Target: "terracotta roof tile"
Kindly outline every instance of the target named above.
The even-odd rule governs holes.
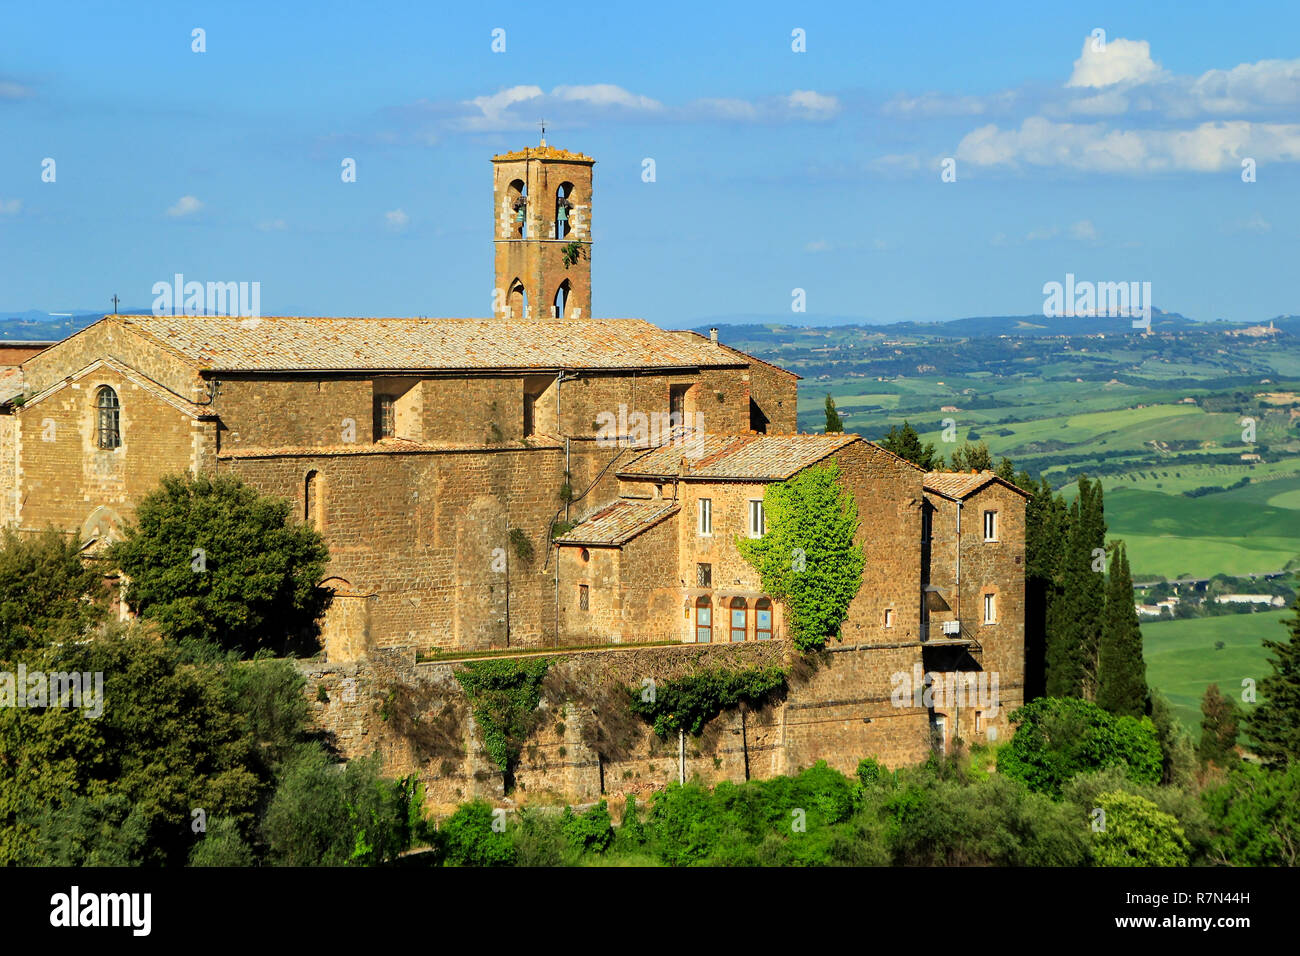
[[[638,318],[543,322],[471,319],[160,316],[119,316],[125,327],[178,352],[197,367],[222,371],[365,370],[580,369],[732,367],[747,364],[732,353],[710,344],[686,340]]]
[[[1028,493],[1013,484],[1002,479],[989,469],[979,472],[927,472],[923,480],[923,488],[950,498],[964,499],[992,482],[997,482],[1027,497]]]
[[[661,521],[677,513],[681,509],[677,502],[660,499],[644,500],[619,499],[594,513],[556,540],[558,545],[591,545],[620,546]]]
[[[619,476],[642,477],[678,475],[688,479],[729,479],[784,480],[849,444],[861,440],[853,434],[812,435],[751,435],[695,435],[677,443],[666,444],[635,459],[619,470]]]

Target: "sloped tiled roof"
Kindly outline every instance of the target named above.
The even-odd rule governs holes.
[[[783,480],[861,438],[853,434],[809,435],[751,435],[698,435],[661,446],[631,461],[617,472],[622,477],[647,477],[677,475],[683,458],[687,466],[680,476],[691,479],[730,479]]]
[[[997,482],[1027,497],[1028,493],[1013,484],[1002,479],[989,470],[977,472],[927,472],[923,480],[923,489],[956,499],[964,499],[992,482]]]
[[[25,389],[23,370],[19,367],[11,367],[0,368],[0,402],[6,401],[22,393]]]
[[[180,355],[197,367],[219,371],[418,370],[689,368],[745,365],[743,359],[711,344],[688,341],[639,319],[599,319],[576,321],[530,322],[485,319],[349,318],[174,316],[112,316],[106,317]]]
[[[556,540],[559,545],[592,545],[619,546],[679,511],[680,507],[676,502],[659,499],[651,500],[618,499],[593,514]]]

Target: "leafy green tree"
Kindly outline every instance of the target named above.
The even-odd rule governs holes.
[[[1200,744],[1197,751],[1202,766],[1213,764],[1225,768],[1232,766],[1237,762],[1236,743],[1239,735],[1240,709],[1232,699],[1222,694],[1216,683],[1211,683],[1206,689],[1201,704],[1202,719]]]
[[[441,854],[445,866],[510,866],[515,860],[514,847],[510,837],[504,830],[499,831],[493,828],[493,808],[485,801],[477,800],[462,805],[441,825],[438,835]]]
[[[881,447],[917,465],[927,471],[937,470],[943,463],[942,456],[937,454],[932,442],[922,446],[918,433],[905,419],[901,429],[891,426],[889,433],[878,442]]]
[[[1300,761],[1300,603],[1293,608],[1295,614],[1287,623],[1289,635],[1286,641],[1263,640],[1263,645],[1271,654],[1269,662],[1273,672],[1260,681],[1261,701],[1246,718],[1246,730],[1253,739],[1253,750],[1268,767],[1282,768]]]
[[[978,443],[966,442],[951,453],[951,470],[960,472],[992,470],[992,457],[984,440],[980,440]]]
[[[1064,784],[1078,773],[1121,764],[1126,766],[1129,777],[1138,782],[1154,783],[1160,779],[1162,754],[1151,719],[1111,715],[1094,704],[1078,698],[1040,698],[1018,709],[1010,715],[1010,720],[1018,725],[1011,742],[999,751],[997,765],[999,773],[1021,780],[1032,790],[1060,798]]]
[[[764,497],[767,531],[761,538],[737,538],[737,550],[758,570],[764,591],[785,604],[788,625],[797,648],[805,652],[823,647],[829,638],[837,635],[859,588],[865,561],[862,548],[854,539],[858,526],[856,499],[841,487],[839,467],[833,460],[830,464],[806,468],[787,481],[768,485]]]
[[[0,660],[7,660],[16,652],[76,638],[92,625],[104,619],[106,611],[102,601],[93,599],[103,591],[101,575],[82,560],[78,539],[50,528],[36,535],[21,535],[8,528],[0,535]]]
[[[262,824],[271,862],[288,866],[372,865],[393,860],[409,846],[407,791],[401,781],[385,780],[379,776],[379,757],[355,759],[341,767],[321,748],[317,746],[303,749],[286,765]]]
[[[1146,669],[1142,649],[1142,634],[1134,605],[1131,572],[1123,543],[1117,543],[1112,550],[1106,597],[1105,616],[1099,643],[1096,704],[1113,714],[1140,717],[1147,711],[1149,692],[1145,679]]]
[[[1292,762],[1282,770],[1269,770],[1241,760],[1234,767],[1223,784],[1204,793],[1203,799],[1216,831],[1215,848],[1216,862],[1239,866],[1300,866],[1300,762]]]
[[[1047,478],[1036,483],[1027,473],[1020,473],[1015,484],[1033,494],[1026,502],[1025,612],[1026,644],[1026,700],[1047,694],[1048,621],[1054,619],[1052,604],[1060,598],[1064,558],[1063,546],[1067,539],[1068,513],[1063,497],[1055,494]]]
[[[124,599],[144,619],[157,621],[166,635],[179,640],[210,642],[248,654],[259,648],[303,651],[317,645],[318,623],[329,602],[329,591],[320,587],[329,556],[319,532],[291,519],[288,501],[263,496],[233,476],[165,476],[159,489],[144,497],[137,508],[135,524],[125,529],[124,539],[111,547],[108,556],[129,578]]]
[[[602,799],[596,804],[579,814],[574,813],[572,807],[566,807],[562,820],[562,830],[571,848],[580,852],[604,853],[613,843],[615,835],[606,801]]]
[[[1177,718],[1167,697],[1157,691],[1151,691],[1151,720],[1155,727],[1162,755],[1160,784],[1172,788],[1191,788],[1194,783],[1198,767],[1196,752],[1190,734]]]
[[[842,433],[844,429],[842,421],[835,404],[833,397],[829,393],[825,400],[825,416],[826,420],[824,432],[828,434],[833,433]]]
[[[188,865],[195,867],[249,867],[255,865],[256,859],[252,850],[243,837],[234,821],[228,818],[216,818],[207,822],[207,829],[203,837],[195,844],[190,853]]]
[[[142,827],[147,839],[138,861],[150,865],[183,863],[194,839],[190,828],[193,808],[249,824],[267,784],[255,772],[254,745],[243,716],[230,710],[219,670],[181,665],[176,647],[133,629],[119,626],[106,629],[91,642],[71,643],[29,654],[24,661],[29,670],[102,675],[101,715],[94,717],[94,701],[83,696],[83,707],[0,708],[0,828],[0,863],[40,863],[43,846],[104,846],[94,834],[125,805],[130,805],[131,825]],[[128,803],[95,803],[110,796],[123,797]],[[92,802],[71,807],[81,797]],[[82,836],[70,835],[80,826]]]
[[[1172,867],[1188,865],[1190,847],[1182,827],[1176,818],[1159,810],[1155,804],[1140,796],[1119,791],[1099,795],[1097,806],[1104,812],[1104,824],[1100,830],[1092,833],[1091,851],[1093,862],[1099,866],[1157,866]]]

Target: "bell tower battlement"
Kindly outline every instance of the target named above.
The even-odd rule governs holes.
[[[494,317],[519,321],[558,321],[591,318],[590,278],[592,157],[547,146],[543,138],[541,145],[494,156],[494,233],[495,255]]]

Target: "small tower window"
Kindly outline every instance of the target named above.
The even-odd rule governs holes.
[[[571,288],[569,280],[565,279],[557,289],[553,305],[553,317],[558,318],[566,318],[567,304]]]
[[[307,473],[304,482],[304,521],[311,527],[320,529],[320,514],[319,501],[320,485],[318,471],[312,470]]]
[[[121,446],[120,416],[120,402],[114,389],[108,386],[102,386],[96,394],[97,418],[97,446],[102,449],[114,449]]]
[[[510,287],[507,299],[507,317],[512,319],[516,318],[523,319],[528,318],[527,311],[528,306],[526,289],[521,281],[516,278]]]
[[[572,206],[570,198],[573,187],[573,183],[565,182],[558,187],[556,195],[556,205],[554,229],[554,238],[562,239],[568,236],[571,230],[571,212]]]
[[[508,195],[509,211],[511,227],[510,235],[514,238],[527,238],[527,188],[524,180],[513,180],[510,185]]]

